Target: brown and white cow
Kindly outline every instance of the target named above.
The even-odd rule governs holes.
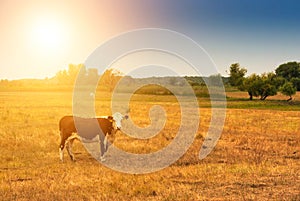
[[[94,118],[86,118],[71,116],[65,116],[60,119],[59,123],[59,127],[61,140],[59,148],[60,160],[63,161],[64,159],[63,150],[65,146],[72,161],[76,161],[74,155],[72,152],[72,146],[75,139],[89,141],[95,139],[95,137],[99,137],[100,149],[100,159],[104,160],[103,156],[106,151],[108,147],[107,142],[107,136],[110,135],[110,136],[114,135],[117,131],[121,129],[121,123],[124,118],[128,118],[127,114],[125,116],[118,112],[111,116],[102,117]]]

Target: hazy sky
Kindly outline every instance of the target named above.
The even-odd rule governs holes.
[[[133,29],[150,27],[170,29],[187,35],[203,47],[210,55],[216,64],[219,71],[222,75],[227,75],[226,71],[232,63],[239,62],[242,66],[247,68],[249,73],[260,73],[274,70],[279,64],[293,60],[300,61],[300,1],[294,0],[254,0],[250,1],[242,0],[86,0],[52,1],[35,0],[0,0],[0,55],[1,61],[0,66],[1,70],[0,79],[38,78],[53,77],[57,71],[67,68],[68,63],[83,63],[93,50],[103,42],[116,35]]]

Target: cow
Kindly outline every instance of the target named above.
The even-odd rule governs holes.
[[[60,119],[59,123],[59,127],[60,135],[61,139],[59,149],[60,160],[63,162],[64,160],[64,156],[63,151],[65,146],[72,161],[76,161],[74,155],[72,152],[72,146],[75,139],[79,140],[81,139],[85,141],[90,141],[94,139],[94,138],[98,136],[100,140],[100,160],[104,162],[104,154],[107,150],[108,147],[107,142],[107,136],[110,135],[110,136],[114,135],[117,131],[121,130],[121,123],[124,118],[127,119],[128,117],[127,115],[123,115],[118,112],[111,116],[105,116],[93,118],[85,118],[73,116],[65,116]]]

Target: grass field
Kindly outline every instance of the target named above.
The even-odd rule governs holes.
[[[277,96],[268,101],[246,101],[247,95],[239,92],[229,92],[228,106],[224,128],[221,138],[212,153],[202,161],[198,159],[199,151],[209,126],[211,114],[208,99],[199,99],[201,122],[194,142],[185,155],[169,167],[155,173],[138,175],[120,173],[103,166],[90,156],[81,143],[75,142],[74,150],[77,162],[71,162],[67,156],[64,164],[59,161],[58,149],[59,141],[58,121],[63,115],[72,114],[72,92],[42,92],[42,91],[28,92],[5,91],[0,93],[0,152],[0,200],[300,200],[300,94],[297,94],[294,101],[289,103],[283,100],[287,97]],[[175,99],[171,96],[136,95],[132,97],[130,116],[137,125],[146,126],[150,123],[148,116],[148,109],[155,104],[160,104],[167,113],[167,122],[164,129],[154,139],[142,140],[131,139],[120,133],[116,136],[115,146],[134,153],[149,153],[161,149],[172,141],[180,125],[180,109]],[[106,115],[110,113],[110,100],[98,97],[96,102],[97,114]]]

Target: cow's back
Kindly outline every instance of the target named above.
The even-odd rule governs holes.
[[[63,116],[59,122],[59,130],[63,133],[69,135],[73,133],[77,133],[81,136],[87,139],[91,139],[100,134],[99,131],[99,126],[105,136],[108,132],[110,135],[113,129],[113,124],[111,119],[101,118],[85,118],[70,116]],[[76,127],[80,130],[77,131]],[[75,121],[76,122],[76,126],[75,125]]]
[[[103,134],[103,135],[110,134],[111,134],[112,126],[112,120],[109,120],[105,118],[87,118],[77,117],[73,117],[74,121],[76,124],[77,131],[78,135],[86,139],[92,139],[98,135]]]

